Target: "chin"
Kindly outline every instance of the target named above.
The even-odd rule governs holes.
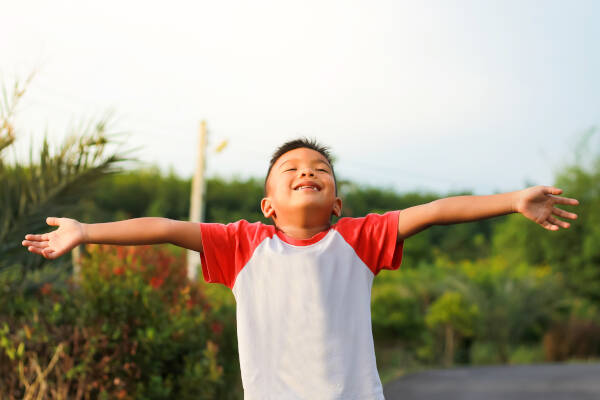
[[[299,212],[322,213],[326,212],[323,210],[331,210],[328,212],[332,212],[333,207],[319,202],[302,202],[300,203],[296,203],[292,205],[294,212]]]

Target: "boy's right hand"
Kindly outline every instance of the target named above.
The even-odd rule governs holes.
[[[48,225],[60,227],[56,230],[45,234],[27,234],[22,245],[27,247],[29,252],[39,254],[48,259],[54,259],[64,254],[72,249],[76,246],[84,242],[85,233],[83,224],[74,219],[64,218],[48,217],[46,221]]]

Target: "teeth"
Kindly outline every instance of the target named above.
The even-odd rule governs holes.
[[[308,186],[301,186],[295,189],[298,190],[299,190],[307,188],[317,191],[318,189],[316,187]]]

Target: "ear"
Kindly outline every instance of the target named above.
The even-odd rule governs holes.
[[[275,211],[272,205],[270,198],[266,197],[261,200],[261,208],[262,212],[265,217],[266,218],[270,218],[274,216],[275,215]]]
[[[337,197],[336,198],[334,202],[332,214],[338,217],[342,216],[341,215],[342,209],[342,202],[341,198]]]

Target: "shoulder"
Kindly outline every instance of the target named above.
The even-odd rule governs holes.
[[[397,269],[401,262],[403,242],[398,242],[398,225],[400,210],[396,210],[380,214],[372,213],[360,218],[341,218],[333,227],[342,237],[374,274],[377,275],[381,269]]]
[[[254,242],[259,241],[267,237],[272,237],[275,233],[275,226],[263,224],[262,222],[249,222],[243,219],[228,224],[216,223],[200,223],[203,237],[215,237],[232,240],[246,240]]]
[[[358,229],[366,229],[389,224],[397,224],[400,210],[395,210],[382,213],[370,213],[362,217],[345,217],[340,219],[331,227],[341,233]]]

